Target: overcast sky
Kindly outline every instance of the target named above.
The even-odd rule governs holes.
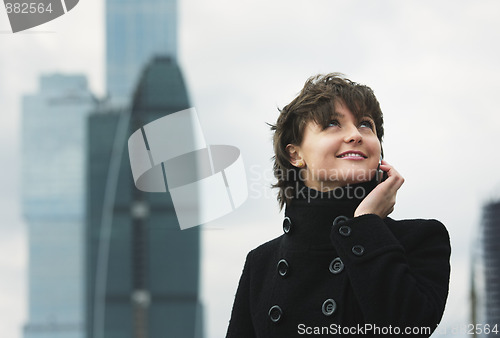
[[[273,193],[267,188],[272,182],[270,158],[272,154],[271,135],[265,122],[275,122],[278,110],[294,97],[308,77],[317,73],[337,71],[374,89],[384,113],[386,134],[384,142],[385,158],[407,179],[400,191],[393,218],[437,218],[447,226],[452,240],[452,277],[449,299],[443,322],[450,329],[454,326],[468,323],[469,256],[473,240],[477,234],[482,204],[490,198],[500,196],[500,160],[498,156],[500,116],[498,104],[500,69],[500,1],[336,1],[332,0],[290,1],[179,0],[179,59],[208,144],[232,144],[240,148],[247,171],[250,196],[246,203],[233,213],[203,226],[203,272],[202,289],[208,338],[219,338],[225,334],[234,294],[247,252],[261,243],[281,234],[281,216]],[[0,8],[0,187],[0,205],[2,216],[0,223],[0,336],[18,338],[26,318],[26,228],[20,216],[19,200],[20,98],[22,94],[37,91],[39,74],[57,72],[87,74],[93,92],[100,96],[104,93],[104,40],[103,3],[81,1],[74,10],[54,21],[22,33],[11,34],[6,12]]]

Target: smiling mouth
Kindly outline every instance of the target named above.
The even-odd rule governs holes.
[[[366,159],[367,157],[360,153],[354,152],[347,152],[340,155],[336,156],[338,158],[355,159]]]

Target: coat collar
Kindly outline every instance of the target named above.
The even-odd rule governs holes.
[[[296,190],[296,198],[292,199],[287,205],[285,211],[285,218],[283,224],[285,230],[289,229],[283,237],[282,246],[288,249],[331,249],[332,246],[330,238],[330,234],[333,223],[337,217],[344,216],[349,219],[354,216],[354,212],[364,197],[376,187],[376,181],[372,180],[373,181],[350,185],[327,192],[323,192],[307,187],[303,183],[299,183]]]

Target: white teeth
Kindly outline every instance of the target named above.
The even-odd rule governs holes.
[[[363,157],[362,155],[355,153],[347,153],[342,155],[341,154],[340,158],[347,157]]]

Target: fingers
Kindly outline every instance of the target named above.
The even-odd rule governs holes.
[[[388,178],[387,181],[391,180],[393,183],[394,188],[395,186],[395,190],[397,190],[401,187],[404,182],[404,178],[398,173],[394,167],[388,164],[386,160],[382,160],[382,164],[380,165],[380,169],[384,171],[388,174]]]
[[[387,173],[388,177],[385,181],[381,183],[373,190],[368,194],[355,211],[354,215],[357,216],[364,214],[371,213],[379,215],[383,219],[393,212],[396,201],[396,197],[398,190],[404,182],[404,179],[395,168],[385,161],[382,162],[379,168]]]

